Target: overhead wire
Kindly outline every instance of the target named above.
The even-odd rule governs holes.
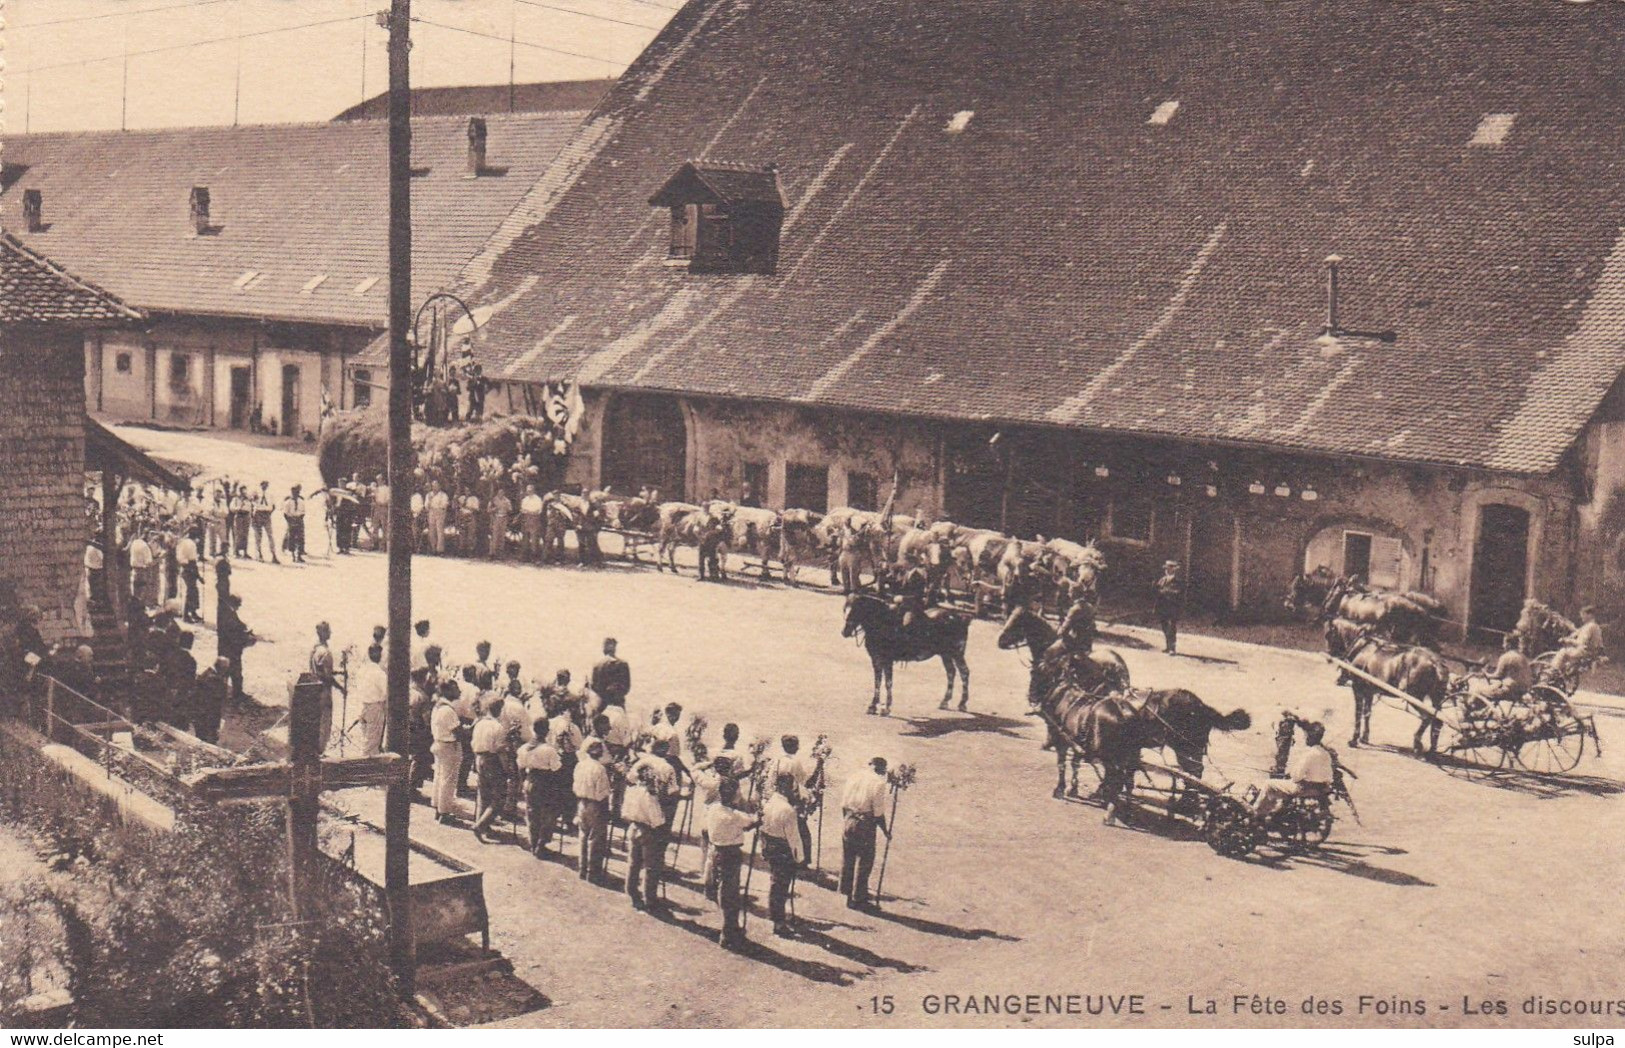
[[[116,54],[31,67],[30,73],[54,69],[88,65],[175,51],[272,35],[372,18],[371,14],[361,14],[314,22],[231,35]]]
[[[613,59],[602,56],[567,50],[520,39],[490,33],[413,16],[412,22],[503,43],[513,43],[518,45],[548,52],[601,63],[610,66],[623,67],[629,63],[623,59]]]
[[[226,2],[229,0],[190,0],[190,2],[131,11],[119,10],[69,17],[43,22],[19,23],[10,24],[7,28],[13,32],[25,31],[53,26],[116,18],[121,18],[165,12],[198,8]]]
[[[607,22],[657,32],[662,27],[649,25],[645,23],[629,21],[612,17],[541,2],[537,0],[515,0],[521,5],[564,13],[590,19]]]

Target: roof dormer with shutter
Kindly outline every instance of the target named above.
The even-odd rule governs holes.
[[[671,218],[668,264],[685,266],[693,273],[743,273],[770,274],[776,270],[785,203],[774,164],[759,167],[720,162],[686,161],[649,200],[652,206],[669,208]]]

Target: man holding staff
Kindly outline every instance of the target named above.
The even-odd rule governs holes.
[[[869,881],[875,859],[877,830],[891,836],[886,817],[886,805],[890,791],[885,758],[874,757],[867,768],[859,771],[846,783],[841,800],[844,819],[840,889],[850,910],[870,908]]]

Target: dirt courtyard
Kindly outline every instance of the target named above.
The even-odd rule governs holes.
[[[1405,753],[1415,720],[1389,705],[1377,708],[1373,749],[1346,748],[1352,702],[1320,656],[1190,635],[1171,659],[1144,629],[1113,629],[1101,642],[1122,652],[1138,685],[1189,688],[1218,710],[1248,709],[1252,728],[1214,737],[1206,779],[1243,784],[1265,779],[1275,723],[1284,709],[1329,723],[1329,741],[1359,777],[1352,785],[1360,821],[1341,805],[1330,845],[1307,858],[1244,862],[1221,858],[1189,833],[1158,819],[1108,829],[1095,806],[1051,799],[1056,765],[1025,705],[1026,669],[1016,654],[995,648],[996,625],[977,621],[970,632],[971,713],[938,712],[944,676],[936,662],[898,670],[894,716],[866,717],[871,671],[862,651],[840,636],[841,602],[823,590],[737,580],[720,586],[615,564],[597,571],[422,558],[414,563],[414,617],[428,617],[452,661],[468,661],[479,638],[538,678],[566,666],[581,680],[611,633],[634,670],[629,710],[640,717],[671,699],[707,717],[713,746],[725,720],[738,721],[744,737],[829,734],[836,785],[874,754],[918,766],[918,784],[903,797],[880,915],[857,914],[842,907],[830,873],[839,866],[839,817],[823,825],[822,875],[802,885],[796,906],[810,933],[791,942],[767,934],[765,868],[752,880],[751,952],[731,955],[713,942],[720,917],[696,890],[697,851],[681,849],[669,923],[634,912],[623,893],[583,885],[570,867],[435,824],[415,807],[413,835],[483,868],[495,946],[549,1003],[506,1022],[524,1026],[1420,1025],[1618,1027],[1621,1014],[1584,1018],[1524,1010],[1528,998],[1625,1003],[1625,942],[1619,918],[1624,720],[1599,714],[1604,756],[1588,758],[1565,783],[1522,776],[1470,781]],[[286,682],[304,667],[315,621],[331,621],[337,647],[362,647],[385,613],[383,555],[328,556],[317,524],[306,566],[238,565],[233,580],[247,622],[266,640],[248,652],[249,689],[265,704],[286,703]],[[121,428],[122,435],[147,449],[246,481],[318,483],[313,457],[197,436]],[[351,793],[345,801],[376,816],[382,798]],[[212,630],[200,631],[199,661],[213,653]],[[1037,1014],[985,1014],[988,1003]],[[1052,994],[1054,1003],[1004,999]]]

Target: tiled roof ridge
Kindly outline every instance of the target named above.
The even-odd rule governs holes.
[[[762,175],[777,173],[777,163],[772,161],[761,164],[752,164],[740,161],[722,160],[711,158],[691,158],[685,162],[702,171],[710,169]]]
[[[117,296],[88,281],[76,276],[58,263],[33,250],[8,231],[0,227],[0,237],[6,246],[58,279],[70,284],[76,289],[101,299],[114,311],[121,313],[128,319],[135,320],[145,319],[145,314],[129,305]]]
[[[147,128],[120,129],[88,129],[11,133],[5,136],[7,141],[32,141],[84,139],[104,137],[133,138],[139,136],[158,137],[171,134],[212,133],[226,134],[307,129],[336,129],[335,134],[349,133],[361,135],[362,129],[377,133],[383,125],[383,121],[361,120],[340,121],[316,120],[227,125],[197,124]],[[472,117],[493,120],[521,122],[552,121],[574,117],[581,120],[590,111],[585,109],[530,112],[412,116],[412,124],[464,124]]]

